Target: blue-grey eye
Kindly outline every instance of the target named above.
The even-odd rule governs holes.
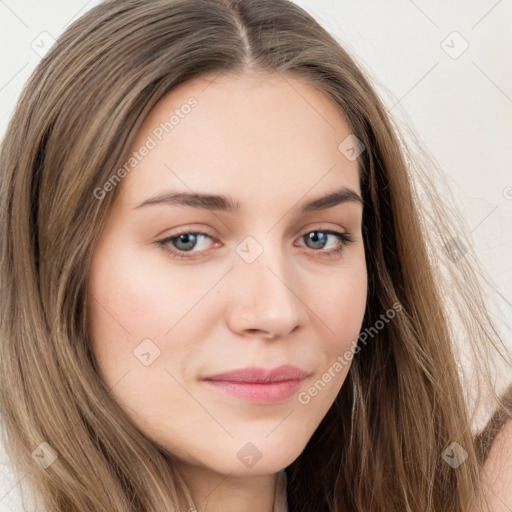
[[[194,248],[197,243],[200,236],[206,236],[201,234],[189,233],[185,233],[178,236],[171,238],[170,240],[174,247],[179,250],[188,251]]]
[[[325,245],[327,243],[328,237],[330,233],[325,231],[313,231],[305,235],[304,234],[305,239],[312,242],[313,245],[308,247],[316,249],[322,249]]]

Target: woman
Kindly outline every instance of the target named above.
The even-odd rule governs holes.
[[[39,65],[23,92],[1,148],[2,302],[1,404],[7,448],[17,471],[26,471],[44,510],[59,511],[255,511],[464,511],[475,505],[476,492],[481,488],[473,416],[484,399],[473,402],[455,344],[454,322],[463,330],[474,366],[490,382],[490,370],[482,365],[499,339],[492,329],[467,257],[462,257],[435,190],[425,186],[420,207],[413,175],[423,176],[366,78],[339,44],[305,12],[288,1],[180,0],[114,0],[98,5],[73,24]]]

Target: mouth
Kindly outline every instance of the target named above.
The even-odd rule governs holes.
[[[307,372],[297,367],[289,365],[285,365],[269,370],[259,367],[247,367],[209,376],[201,379],[210,389],[239,398],[252,403],[265,404],[279,403],[296,394],[305,379],[309,376]]]

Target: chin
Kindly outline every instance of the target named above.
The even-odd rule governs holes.
[[[214,456],[210,456],[210,463],[215,459],[217,463],[216,471],[225,474],[229,474],[243,476],[273,474],[278,472],[285,468],[298,458],[304,448],[304,443],[299,439],[289,436],[284,435],[279,438],[272,439],[272,436],[276,433],[272,433],[266,440],[263,436],[260,440],[231,440],[233,448],[231,450],[235,457],[226,457],[226,451],[223,450]]]

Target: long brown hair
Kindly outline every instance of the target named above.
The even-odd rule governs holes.
[[[487,312],[462,232],[453,228],[426,170],[431,162],[417,158],[398,131],[365,74],[339,43],[302,9],[287,0],[112,0],[99,4],[70,26],[40,63],[24,88],[0,149],[1,300],[0,395],[5,447],[20,478],[26,474],[45,511],[159,512],[185,510],[194,505],[172,457],[139,431],[114,401],[99,376],[90,345],[86,284],[92,252],[116,194],[94,195],[120,167],[144,117],[159,100],[176,85],[199,75],[234,74],[250,69],[296,76],[329,95],[366,149],[360,156],[360,180],[364,203],[363,230],[368,273],[368,301],[362,328],[372,332],[371,343],[360,345],[339,395],[302,453],[287,469],[289,511],[317,511],[325,503],[331,512],[368,511],[446,512],[467,510],[479,485],[479,459],[474,439],[474,412],[479,401],[471,398],[457,350],[458,331],[484,381],[491,382],[491,365],[482,364],[500,350],[500,341]],[[465,454],[463,463],[454,468],[442,455],[455,446]],[[394,318],[372,334],[383,313],[396,303],[401,305]],[[38,457],[57,456],[45,469],[34,462]]]

